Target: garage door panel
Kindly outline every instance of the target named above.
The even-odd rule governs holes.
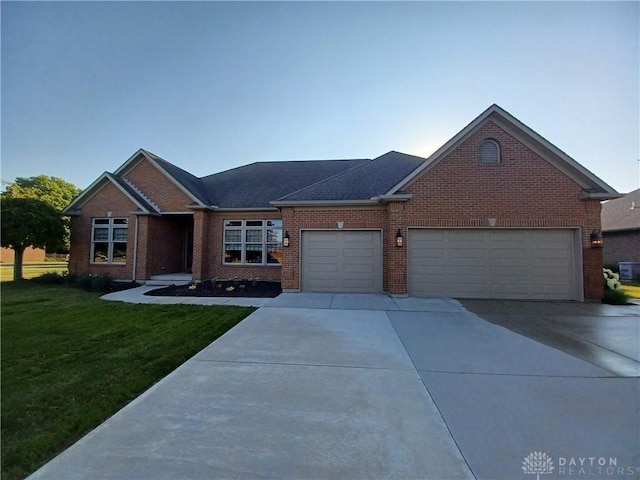
[[[408,241],[408,267],[409,293],[413,295],[438,296],[449,296],[465,298],[550,299],[578,299],[579,293],[579,267],[574,252],[579,252],[572,229],[544,230],[484,229],[410,229]],[[429,276],[437,271],[437,277]]]
[[[382,291],[382,275],[381,236],[379,231],[350,231],[346,230],[333,232],[313,231],[305,231],[302,235],[301,289],[307,291],[346,292],[377,292]],[[318,262],[326,263],[318,268]]]

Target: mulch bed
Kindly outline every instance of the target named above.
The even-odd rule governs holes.
[[[278,296],[282,291],[280,282],[268,281],[235,280],[217,281],[209,280],[191,285],[173,285],[166,287],[155,289],[145,293],[145,295],[154,296],[175,296],[198,297],[239,297],[272,298]]]

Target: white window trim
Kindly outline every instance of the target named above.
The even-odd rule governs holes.
[[[279,227],[266,225],[269,222],[282,222],[282,219],[259,219],[249,220],[225,219],[223,223],[222,248],[222,264],[226,266],[259,266],[280,267],[283,263],[268,263],[267,258],[268,254],[267,247],[271,245],[280,245],[280,250],[283,250],[282,242],[267,242],[267,230],[278,230],[283,231],[282,225]],[[247,262],[246,257],[246,248],[247,244],[255,244],[259,242],[246,242],[246,232],[253,230],[262,230],[261,250],[262,256],[262,263]],[[226,244],[241,244],[241,262],[225,262]],[[241,230],[241,242],[226,242],[226,232],[230,230]],[[263,226],[247,226],[247,222],[261,221]],[[241,226],[227,226],[226,222],[241,222]]]
[[[124,217],[105,218],[100,217],[92,219],[91,237],[90,264],[95,265],[126,265],[128,262],[113,262],[113,256],[114,244],[119,244],[124,243],[128,246],[128,219]],[[103,262],[95,262],[95,245],[98,243],[108,243],[108,250],[107,261]],[[127,241],[124,242],[113,240],[113,230],[117,228],[120,229],[126,227],[127,229]],[[106,229],[108,230],[108,240],[95,240],[95,229]],[[115,220],[125,220],[127,224],[115,224]],[[103,221],[107,219],[108,223],[98,224],[95,222],[98,220]]]

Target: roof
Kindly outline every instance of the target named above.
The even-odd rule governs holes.
[[[280,198],[272,204],[280,204],[294,201],[347,201],[368,200],[385,194],[399,181],[423,164],[423,158],[392,151],[370,161],[364,162],[340,174],[326,178]]]
[[[437,164],[486,122],[492,121],[526,145],[581,186],[584,198],[611,199],[621,197],[616,191],[566,154],[501,108],[493,104],[427,159],[392,151],[374,159],[259,162],[202,177],[197,177],[148,151],[140,149],[112,174],[106,172],[65,209],[64,214],[78,214],[83,203],[93,196],[92,192],[109,180],[134,202],[143,213],[161,213],[154,203],[125,179],[127,173],[143,160],[150,162],[192,200],[191,208],[252,209],[269,209],[290,204],[351,203],[356,202],[373,203],[387,199],[405,200],[411,197],[403,192],[417,177]]]
[[[201,183],[208,193],[211,203],[219,208],[254,208],[271,207],[270,201],[277,199],[324,179],[335,176],[372,161],[364,159],[354,160],[287,161],[279,162],[259,162],[229,170],[202,178]]]
[[[627,194],[620,198],[608,201],[602,204],[601,221],[601,228],[603,232],[619,231],[628,230],[640,229],[640,188]]]

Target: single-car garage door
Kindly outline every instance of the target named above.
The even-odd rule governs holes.
[[[409,294],[421,296],[442,296],[464,298],[541,299],[550,300],[581,300],[580,261],[577,255],[579,251],[579,240],[576,231],[567,229],[549,230],[449,229],[410,229],[408,240],[408,260]]]
[[[379,231],[339,231],[302,231],[302,248],[301,289],[305,291],[332,292],[351,292],[355,293],[376,292],[382,291],[381,235]]]

